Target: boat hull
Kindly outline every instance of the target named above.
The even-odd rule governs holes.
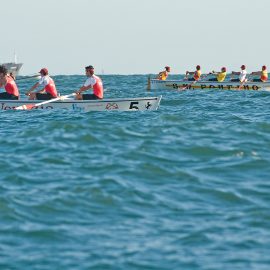
[[[68,110],[85,112],[92,111],[144,111],[157,110],[159,107],[161,99],[161,96],[157,97],[153,97],[133,98],[126,98],[95,100],[75,100],[70,98],[56,101],[39,106],[33,107],[33,109],[45,110],[62,109],[68,109]],[[0,100],[0,110],[14,110],[16,107],[29,104],[34,104],[38,102],[35,100]]]
[[[239,90],[240,84],[239,82],[229,82],[231,81],[218,82],[204,81],[192,82],[180,80],[169,80],[163,81],[155,79],[151,79],[148,83],[148,89],[153,90],[180,90],[184,88],[185,89],[202,89],[200,90],[206,89],[229,90]],[[265,83],[257,82],[245,82],[241,88],[243,90],[270,90],[270,82],[263,82]]]
[[[15,77],[16,76],[18,75],[21,68],[23,64],[24,63],[19,63],[9,62],[11,63],[6,63],[0,64],[4,66],[5,66],[8,71],[8,73],[12,73]]]

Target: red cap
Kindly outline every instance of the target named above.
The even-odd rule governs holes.
[[[200,65],[197,65],[196,68],[198,70],[202,69],[201,68]]]
[[[246,69],[246,67],[247,66],[243,65],[242,64],[241,69]]]
[[[222,67],[222,69],[221,70],[225,72],[226,71],[226,67]]]
[[[38,72],[43,74],[45,75],[48,75],[48,69],[47,68],[43,68]]]
[[[268,68],[265,66],[266,65],[262,66],[262,70],[266,70]]]
[[[170,71],[170,67],[169,66],[165,66],[165,69],[168,71]]]

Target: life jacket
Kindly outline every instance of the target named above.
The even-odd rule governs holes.
[[[261,81],[266,82],[268,79],[268,74],[267,70],[263,70],[261,73]]]
[[[161,73],[160,71],[158,78],[159,76],[159,80],[166,80],[168,76],[168,75],[167,71],[162,71]]]
[[[11,76],[6,76],[6,82],[7,80],[5,87],[6,92],[9,94],[11,94],[17,97],[19,97],[19,91],[17,86],[14,80]]]
[[[199,80],[199,79],[201,75],[201,70],[197,70],[194,74],[194,77],[192,77],[196,80],[195,81]]]
[[[49,82],[45,87],[46,94],[47,93],[51,94],[55,99],[57,96],[57,92],[55,84],[52,78],[49,77]]]
[[[217,76],[217,81],[219,82],[223,82],[225,80],[226,76],[226,72],[219,72]]]
[[[103,86],[102,81],[98,76],[94,75],[92,75],[93,77],[96,81],[96,82],[93,86],[93,91],[94,95],[95,95],[101,99],[103,98]]]

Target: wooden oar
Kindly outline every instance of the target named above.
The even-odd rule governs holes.
[[[48,104],[54,102],[58,100],[62,100],[72,96],[75,96],[76,94],[77,93],[72,93],[72,94],[61,96],[60,96],[56,98],[44,101],[39,103],[31,104],[27,104],[19,106],[14,108],[16,110],[30,110],[34,108],[35,107],[42,106],[40,105]]]
[[[148,77],[147,90],[150,91],[151,89],[151,79],[150,74]]]

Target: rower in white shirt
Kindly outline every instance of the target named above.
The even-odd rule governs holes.
[[[247,75],[246,66],[244,65],[241,66],[241,71],[239,72],[234,72],[233,70],[232,75],[239,75],[239,78],[235,79],[231,79],[232,82],[240,82],[242,83],[247,81],[247,77],[246,79]]]

